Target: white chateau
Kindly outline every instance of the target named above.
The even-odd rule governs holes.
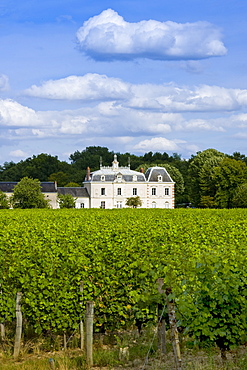
[[[150,167],[144,175],[144,171],[138,172],[130,169],[130,165],[126,167],[120,167],[115,154],[111,167],[105,167],[100,164],[100,169],[96,171],[91,172],[88,166],[86,177],[82,187],[57,187],[55,182],[41,182],[41,191],[50,202],[51,208],[59,208],[57,197],[58,194],[71,194],[76,200],[75,208],[103,208],[110,209],[127,207],[126,202],[128,198],[139,196],[142,203],[142,208],[168,208],[173,209],[175,203],[174,190],[175,184],[165,168],[161,167]],[[9,196],[13,193],[13,189],[17,182],[0,182],[0,189]]]
[[[84,189],[87,190],[88,198],[81,202],[81,207],[90,208],[105,208],[109,209],[126,207],[126,200],[131,197],[139,196],[142,202],[142,208],[174,208],[174,188],[175,184],[164,167],[153,167],[148,169],[146,173],[134,171],[130,169],[130,165],[127,167],[120,167],[115,154],[111,167],[105,167],[101,165],[99,170],[91,173],[89,167],[87,170],[87,174],[84,183]]]

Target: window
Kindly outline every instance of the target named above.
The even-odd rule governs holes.
[[[84,203],[80,203],[80,208],[84,208]]]
[[[156,195],[156,188],[152,188],[152,195]]]
[[[122,176],[121,175],[117,175],[117,181],[120,182],[122,181]]]
[[[169,203],[167,202],[165,202],[165,208],[169,208]]]
[[[133,177],[133,181],[137,181],[137,176],[135,174]]]
[[[152,208],[156,208],[156,202],[152,202]]]
[[[105,175],[101,175],[101,181],[105,181]]]
[[[165,188],[165,195],[169,195],[169,188]]]
[[[105,209],[105,201],[102,201],[101,204],[100,208]]]
[[[117,188],[117,195],[121,195],[121,188]]]
[[[122,202],[118,201],[117,204],[117,208],[122,208]]]
[[[105,188],[101,188],[101,195],[105,195]]]
[[[133,188],[133,195],[135,195],[136,197],[137,193],[137,188]]]
[[[161,182],[162,180],[162,175],[158,175],[158,182]]]

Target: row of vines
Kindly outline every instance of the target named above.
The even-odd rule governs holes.
[[[86,301],[95,301],[95,331],[108,331],[126,328],[148,322],[155,322],[157,305],[165,302],[165,297],[158,293],[156,282],[158,278],[164,278],[164,288],[172,288],[171,298],[175,300],[178,325],[183,333],[198,341],[205,340],[217,344],[222,350],[247,341],[247,210],[199,210],[195,209],[167,210],[123,209],[121,210],[1,210],[0,215],[0,322],[6,323],[15,321],[15,298],[18,291],[22,291],[22,310],[26,321],[39,333],[52,332],[59,333],[75,329],[83,316]],[[81,303],[80,281],[84,283],[82,305]]]

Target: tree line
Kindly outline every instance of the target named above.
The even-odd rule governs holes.
[[[90,146],[82,151],[77,151],[70,155],[69,159],[70,163],[64,161],[60,161],[58,157],[43,153],[23,160],[17,163],[12,162],[5,162],[0,168],[0,181],[19,181],[26,177],[36,179],[40,181],[56,181],[59,187],[70,186],[81,186],[86,174],[86,170],[88,166],[94,171],[99,169],[100,160],[104,166],[111,166],[114,154],[117,154],[119,162],[121,166],[127,166],[130,162],[130,168],[134,170],[146,169],[152,166],[164,166],[176,183],[175,187],[176,207],[189,206],[203,208],[232,208],[239,207],[243,208],[247,207],[247,157],[239,152],[235,152],[231,155],[220,152],[214,149],[208,149],[191,156],[188,160],[182,159],[180,154],[175,153],[168,155],[167,153],[151,152],[146,153],[140,156],[128,153],[115,153],[107,148],[99,146]]]

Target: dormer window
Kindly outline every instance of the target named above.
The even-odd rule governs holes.
[[[101,175],[101,181],[105,181],[105,175]]]
[[[162,175],[158,175],[158,182],[162,182]]]
[[[135,181],[136,183],[137,179],[137,175],[134,175],[133,177],[133,181]]]
[[[122,175],[117,175],[117,182],[121,182],[122,180]]]

